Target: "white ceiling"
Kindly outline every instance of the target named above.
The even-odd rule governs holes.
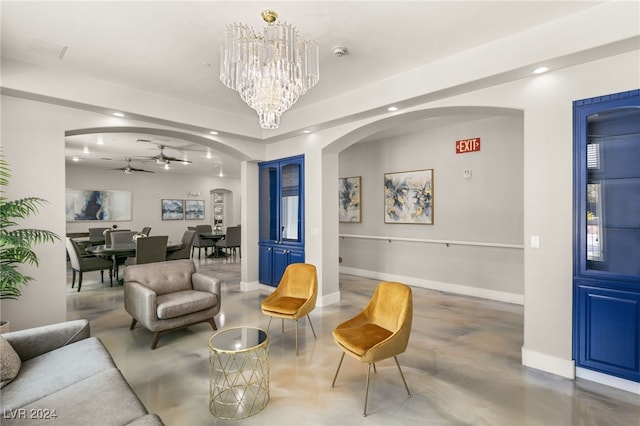
[[[263,26],[259,13],[267,8],[277,11],[281,20],[294,24],[303,37],[317,41],[320,46],[320,82],[298,101],[294,108],[307,106],[434,61],[525,30],[603,2],[569,1],[387,1],[369,2],[299,1],[293,2],[183,1],[113,1],[43,2],[1,1],[1,52],[3,57],[70,74],[108,82],[248,117],[258,118],[234,93],[219,81],[219,50],[225,27],[232,22],[243,22],[258,30]],[[216,164],[222,166],[225,174],[239,176],[238,161],[216,152],[211,152],[212,159],[206,158],[207,149],[195,143],[150,135],[111,133],[67,138],[68,155],[81,155],[89,165],[91,157],[99,168],[123,167],[125,157],[156,156],[158,143],[167,146],[164,154],[192,160],[193,164],[175,169],[210,174]],[[348,47],[348,55],[335,57],[331,49],[336,46]],[[134,167],[151,168],[156,165],[136,161]],[[89,146],[91,155],[82,154],[83,146]],[[139,143],[137,139],[148,139],[153,143]],[[99,138],[105,141],[105,145],[96,145]],[[63,60],[58,57],[66,45]]]

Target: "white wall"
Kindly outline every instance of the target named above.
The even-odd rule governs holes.
[[[78,190],[124,190],[132,192],[132,220],[119,222],[85,221],[67,222],[67,232],[87,232],[88,227],[110,226],[116,223],[120,229],[140,230],[145,226],[152,227],[151,235],[168,235],[171,241],[180,241],[187,226],[194,226],[200,224],[212,224],[212,207],[209,193],[211,189],[225,189],[231,191],[232,197],[227,194],[225,201],[239,204],[240,197],[240,179],[221,178],[214,175],[210,176],[190,176],[160,172],[125,174],[119,171],[102,170],[80,165],[67,164],[66,173],[66,188]],[[162,199],[205,200],[205,220],[162,220],[160,208]],[[240,223],[240,207],[228,209],[233,212],[233,216],[226,218],[228,224]],[[188,192],[199,192],[200,196],[190,196]]]
[[[394,137],[354,144],[340,154],[340,177],[362,176],[362,223],[340,223],[340,234],[504,244],[522,245],[523,231],[523,120],[521,114],[483,119],[469,117],[469,122],[413,132]],[[409,284],[508,301],[522,303],[524,290],[523,252],[522,248],[503,248],[436,244],[379,240],[363,240],[347,238],[340,240],[341,271],[385,279],[399,280]],[[384,173],[416,170],[434,169],[434,225],[390,224],[384,223],[383,181]],[[455,140],[481,137],[481,152],[455,154]],[[463,170],[472,170],[471,179],[464,179]],[[464,115],[456,118],[464,122]]]
[[[9,186],[2,189],[6,197],[11,200],[32,196],[46,199],[48,203],[39,210],[39,214],[19,223],[20,228],[32,228],[50,230],[64,238],[64,129],[60,126],[59,117],[68,115],[70,111],[43,104],[38,104],[13,98],[2,97],[1,131],[3,155],[11,170],[11,175]],[[15,330],[58,322],[66,320],[66,272],[64,239],[52,244],[35,244],[34,249],[40,261],[39,267],[27,265],[20,267],[21,272],[34,279],[23,290],[22,297],[18,300],[1,300],[0,305],[0,319],[11,321],[10,330]]]

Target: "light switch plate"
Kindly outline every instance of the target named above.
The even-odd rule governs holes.
[[[540,237],[538,236],[531,236],[530,239],[530,247],[532,248],[536,248],[536,249],[540,247]]]

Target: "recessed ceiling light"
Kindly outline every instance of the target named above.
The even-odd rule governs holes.
[[[542,66],[533,70],[534,75],[535,74],[539,74],[547,72],[549,69],[548,67]]]
[[[386,109],[390,112],[393,112],[398,111],[399,108],[396,106],[391,106]]]
[[[209,133],[212,135],[218,135],[218,132],[216,131],[210,131]]]
[[[207,159],[211,159],[212,157],[211,152],[209,151],[207,151],[206,157]]]
[[[311,130],[306,129],[308,130],[303,130],[303,133],[307,134],[311,133]]]
[[[73,156],[72,159],[72,161],[77,162],[79,161],[79,158],[77,156]]]
[[[120,112],[114,112],[113,115],[117,117],[124,117],[124,114]]]
[[[85,146],[83,150],[83,154],[88,154],[90,153],[89,148]]]

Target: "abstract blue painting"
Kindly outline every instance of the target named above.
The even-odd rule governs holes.
[[[433,186],[434,174],[433,169],[422,170],[394,173],[385,173],[384,178],[384,223],[433,224],[433,209],[434,199]]]
[[[95,190],[66,190],[66,203],[65,207],[66,221],[128,221],[132,220],[131,198],[131,191]]]
[[[361,210],[361,177],[356,177],[339,178],[339,222],[345,222],[359,223],[362,221]]]

